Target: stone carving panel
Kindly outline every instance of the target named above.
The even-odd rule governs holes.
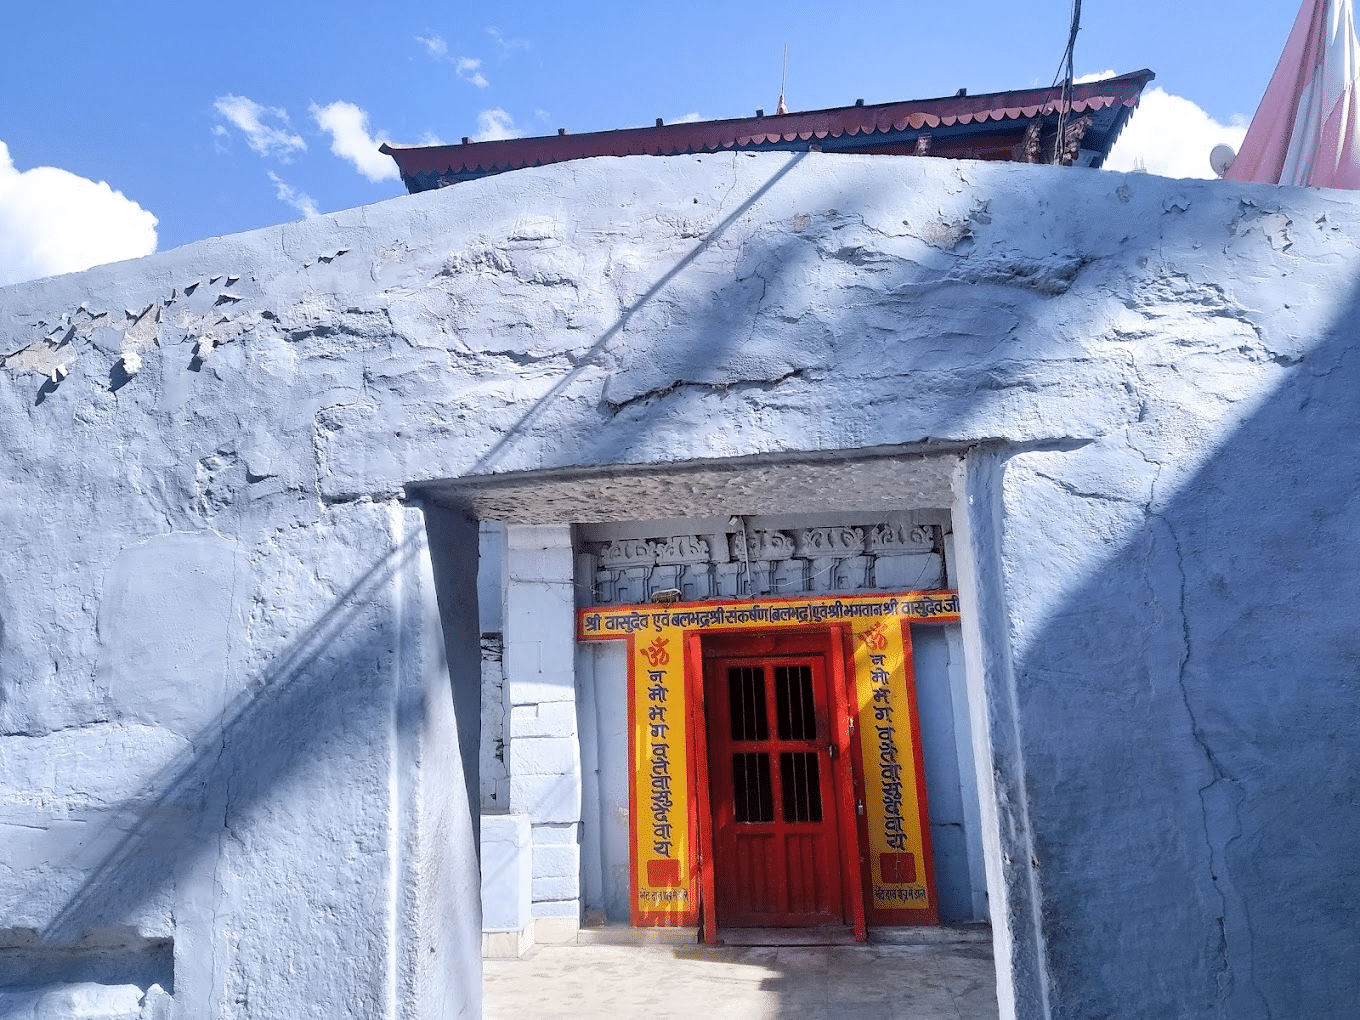
[[[934,528],[927,526],[910,526],[898,523],[885,523],[875,527],[869,531],[867,548],[868,552],[877,556],[931,551],[934,544]]]
[[[682,601],[696,601],[717,597],[718,593],[714,588],[714,565],[705,562],[684,565],[680,570],[680,577],[676,586],[682,591]]]
[[[699,536],[682,535],[660,540],[656,544],[657,563],[666,564],[707,563],[710,559],[709,543]]]
[[[843,527],[839,528],[819,528],[805,529],[795,533],[795,555],[805,558],[854,555],[864,552],[865,535],[864,529],[856,527]]]
[[[732,559],[766,560],[786,558],[795,554],[794,538],[788,532],[756,530],[746,533],[746,541],[744,551],[742,544],[742,533],[735,533],[729,536],[730,555]]]
[[[619,567],[655,564],[657,557],[656,542],[642,539],[622,539],[602,545],[595,554],[602,566]]]
[[[920,588],[936,588],[944,585],[943,559],[940,555],[940,527],[899,520],[870,525],[854,525],[786,530],[761,529],[731,530],[725,536],[681,535],[621,539],[587,544],[583,551],[594,558],[594,605],[645,603],[657,592],[678,590],[683,601]],[[709,537],[719,539],[716,550]]]

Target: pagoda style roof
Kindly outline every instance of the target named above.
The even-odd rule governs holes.
[[[845,107],[742,118],[670,124],[575,134],[560,130],[556,135],[430,146],[381,145],[380,151],[395,159],[408,190],[415,193],[522,168],[600,156],[656,155],[661,156],[739,151],[819,151],[1061,163],[1100,167],[1154,74],[1143,70],[1073,87],[1066,101],[1060,87],[947,97]],[[1065,141],[1057,139],[1059,117],[1063,119]]]

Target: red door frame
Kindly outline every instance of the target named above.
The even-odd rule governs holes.
[[[769,654],[811,654],[825,657],[832,740],[837,753],[830,759],[838,818],[843,906],[850,919],[856,941],[867,942],[867,919],[865,901],[867,851],[856,810],[857,784],[851,756],[854,745],[850,715],[852,676],[845,666],[851,649],[849,627],[837,625],[827,628],[797,628],[768,631],[755,630],[702,635],[699,631],[686,635],[686,672],[690,698],[689,745],[693,752],[694,795],[690,799],[698,833],[697,846],[701,901],[700,921],[703,941],[711,945],[719,942],[713,907],[716,901],[716,887],[704,678],[706,658],[751,655],[751,644],[762,639],[772,642]]]
[[[686,633],[685,666],[690,708],[689,729],[689,745],[693,752],[691,774],[694,778],[694,795],[690,799],[695,806],[698,838],[696,847],[700,884],[700,926],[704,941],[712,946],[718,943],[716,919],[711,915],[716,898],[716,884],[713,863],[713,847],[706,725],[706,714],[703,679],[703,657],[700,631]]]
[[[841,817],[846,820],[841,829],[844,880],[850,888],[846,896],[856,942],[867,942],[867,922],[865,896],[868,857],[866,840],[861,837],[861,820],[856,810],[860,789],[860,781],[853,764],[859,760],[851,713],[853,677],[846,668],[847,658],[852,652],[850,629],[842,624],[831,628],[830,660],[836,707],[834,732],[839,751],[839,759],[844,762],[848,781],[841,784]]]

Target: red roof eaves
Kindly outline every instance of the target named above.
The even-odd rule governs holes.
[[[848,107],[765,116],[562,135],[555,135],[440,146],[381,146],[381,151],[393,157],[403,174],[492,172],[595,156],[668,155],[729,149],[733,147],[888,132],[1031,118],[1061,109],[1060,89],[1047,88]],[[1073,87],[1070,112],[1081,113],[1120,104],[1133,108],[1154,73],[1145,70]]]

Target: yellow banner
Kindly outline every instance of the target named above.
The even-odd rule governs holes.
[[[690,771],[687,752],[687,699],[685,687],[683,633],[671,627],[664,633],[642,636],[633,641],[631,671],[633,790],[631,817],[635,870],[636,914],[639,922],[664,926],[692,923],[693,905],[697,903],[693,876],[689,808]]]
[[[876,910],[928,909],[931,905],[926,879],[926,858],[918,791],[917,757],[912,725],[913,707],[908,700],[906,653],[901,625],[880,619],[867,628],[854,630],[855,719],[861,747],[870,855],[872,906]]]
[[[956,592],[914,592],[910,593],[812,598],[779,598],[747,602],[721,602],[691,603],[680,606],[631,605],[578,610],[578,636],[580,640],[620,639],[642,631],[662,632],[670,629],[710,631],[714,630],[759,629],[875,620],[881,618],[943,622],[957,621],[960,608]]]

